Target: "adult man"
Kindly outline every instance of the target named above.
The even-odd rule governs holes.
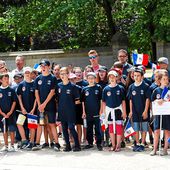
[[[126,71],[133,66],[128,63],[127,62],[128,58],[128,54],[126,50],[122,49],[121,48],[118,52],[117,59],[118,57],[119,63],[120,61],[122,65],[123,63],[123,70],[122,74],[127,76],[128,72]]]
[[[15,60],[16,68],[17,69],[12,70],[12,74],[13,76],[17,73],[22,73],[23,75],[23,69],[25,64],[25,60],[23,56],[22,55],[18,55]]]
[[[91,50],[88,52],[89,60],[93,69],[95,73],[99,73],[98,72],[100,66],[99,61],[99,56],[97,52],[95,51],[97,50]]]
[[[168,70],[168,65],[169,63],[168,58],[164,57],[161,57],[158,59],[158,63],[160,67],[160,69],[164,69],[168,71],[168,76],[170,79],[170,70]]]

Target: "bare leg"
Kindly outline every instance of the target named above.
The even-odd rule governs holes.
[[[6,133],[3,133],[4,141],[5,145],[8,146],[8,132],[4,132]]]
[[[17,125],[20,135],[22,139],[22,141],[26,140],[26,137],[24,127],[21,125]]]
[[[10,132],[11,145],[14,145],[15,139],[15,133],[14,132]]]
[[[42,131],[42,126],[38,125],[37,131],[36,142],[38,144],[40,144],[40,142]]]
[[[79,143],[81,144],[82,134],[82,129],[81,125],[76,125],[76,129],[78,134]]]
[[[58,143],[58,137],[56,129],[55,124],[50,123],[49,125],[54,139],[55,143]]]
[[[160,130],[158,129],[159,130],[155,130],[154,133],[154,150],[156,153],[158,146],[160,133]]]

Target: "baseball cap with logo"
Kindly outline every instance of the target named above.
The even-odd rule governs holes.
[[[50,64],[49,60],[43,59],[45,60],[43,60],[38,64],[41,65],[43,65],[41,64],[48,66],[50,66]]]
[[[164,57],[162,57],[158,59],[158,63],[170,64],[169,63],[168,58]]]
[[[94,72],[90,72],[87,74],[87,78],[89,76],[93,76],[95,79],[97,77],[95,73]]]
[[[113,75],[116,77],[118,76],[118,73],[116,71],[112,70],[108,73],[108,76]]]

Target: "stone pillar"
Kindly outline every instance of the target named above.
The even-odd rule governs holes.
[[[170,42],[158,42],[156,43],[157,53],[157,59],[161,57],[167,57],[169,60],[169,62],[170,63]],[[170,64],[169,65],[169,69],[170,68]]]
[[[112,40],[112,44],[113,56],[113,64],[116,60],[117,62],[117,54],[118,50],[123,49],[127,50],[128,44],[128,40],[127,35],[123,33],[118,32],[113,36]]]

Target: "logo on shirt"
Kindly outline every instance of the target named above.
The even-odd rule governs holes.
[[[144,93],[144,90],[141,90],[141,95],[145,94]]]
[[[135,96],[136,95],[136,91],[132,91],[132,95]]]
[[[34,89],[32,88],[29,89],[31,90],[29,91],[34,92]]]
[[[85,93],[85,96],[89,96],[89,92],[87,90]]]
[[[47,83],[49,85],[51,85],[51,80],[48,80]]]
[[[8,92],[8,96],[11,96],[11,92]]]
[[[67,89],[66,92],[66,94],[71,94],[71,90],[69,89]]]
[[[25,91],[26,89],[27,88],[23,86],[22,89],[22,91]]]
[[[161,95],[160,97],[160,94],[157,94],[156,97],[158,99],[160,99]]]
[[[42,80],[39,80],[38,83],[38,85],[41,85],[42,84]]]
[[[59,93],[61,93],[61,89],[59,87],[58,92]]]
[[[111,96],[111,92],[109,90],[107,93],[107,96]]]
[[[118,95],[120,95],[120,90],[117,90],[116,93]]]
[[[0,98],[4,97],[3,96],[2,92],[1,94],[0,92]]]
[[[98,95],[99,94],[99,90],[95,90],[95,94]]]

